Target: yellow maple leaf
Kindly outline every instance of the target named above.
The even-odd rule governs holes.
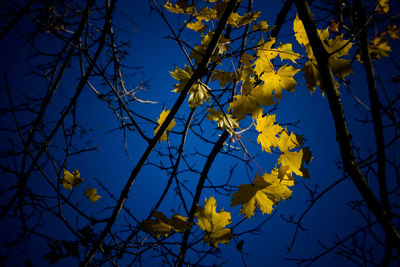
[[[208,86],[200,81],[193,83],[193,85],[189,91],[189,100],[188,100],[190,108],[194,108],[198,106],[203,104],[203,100],[209,103],[210,101],[210,92],[209,94],[210,89]]]
[[[373,58],[375,59],[379,59],[383,57],[388,57],[390,52],[392,51],[390,46],[389,45],[389,41],[383,36],[378,36],[372,40],[369,46],[370,52],[371,53]]]
[[[145,231],[152,234],[152,236],[159,237],[163,235],[168,236],[172,230],[176,232],[182,232],[192,227],[192,223],[187,222],[187,218],[182,216],[183,215],[176,214],[171,217],[171,219],[166,216],[161,212],[155,211],[152,215],[156,220],[149,219],[142,222]]]
[[[174,88],[173,92],[180,92],[183,90],[193,73],[193,71],[190,67],[185,65],[185,69],[184,70],[178,67],[176,67],[176,69],[170,72],[171,76],[175,79],[181,83],[179,83],[174,85],[175,90]]]
[[[212,75],[212,81],[218,80],[219,83],[222,89],[223,88],[225,87],[227,83],[229,83],[233,82],[233,73],[228,71],[219,70],[215,70]]]
[[[303,158],[303,151],[301,148],[299,152],[295,151],[290,151],[288,150],[283,152],[278,159],[277,163],[287,167],[288,167],[287,173],[294,173],[299,176],[303,176],[303,172],[301,170]]]
[[[260,78],[269,89],[269,91],[274,91],[274,95],[277,100],[280,100],[282,97],[282,88],[289,92],[293,92],[295,87],[297,83],[293,77],[299,70],[294,68],[291,66],[284,65],[278,69],[278,71],[273,70],[273,71],[264,72]]]
[[[261,112],[257,118],[255,126],[255,128],[259,133],[259,134],[257,138],[257,143],[262,145],[261,146],[262,150],[264,150],[270,153],[271,153],[271,147],[273,148],[277,146],[278,144],[278,134],[282,131],[282,127],[278,124],[276,124],[275,114],[263,116]]]
[[[193,50],[190,53],[190,58],[194,59],[196,64],[198,64],[201,62],[202,58],[205,53],[209,43],[211,40],[214,33],[214,32],[209,31],[206,35],[202,34],[201,39],[201,45],[199,45],[195,46]],[[224,54],[228,50],[232,48],[229,45],[231,41],[230,39],[226,38],[223,36],[221,36],[211,58],[211,61],[214,62],[218,61],[220,59],[220,55]]]
[[[218,128],[222,129],[226,129],[230,134],[233,134],[234,130],[232,129],[236,128],[240,128],[238,123],[237,120],[232,118],[230,114],[225,114],[222,112],[211,107],[208,111],[207,119],[210,120],[216,121],[217,123]]]
[[[316,64],[315,59],[313,60],[309,59],[311,60],[307,61],[302,70],[304,72],[307,88],[308,88],[310,92],[314,92],[316,88],[316,87],[321,85],[320,73],[319,72],[317,62]]]
[[[262,31],[266,32],[272,29],[270,28],[269,27],[269,26],[267,22],[263,20],[262,20],[258,23],[253,25],[252,27],[252,31]]]
[[[279,139],[277,142],[277,146],[282,152],[293,149],[299,147],[303,144],[303,141],[301,137],[297,135],[292,132],[289,135],[286,130],[280,134]]]
[[[304,26],[302,22],[299,18],[297,14],[294,21],[293,28],[297,42],[302,45],[305,46],[309,44],[309,42]]]
[[[203,209],[200,205],[197,209],[195,215],[194,215],[198,222],[197,224],[201,229],[205,231],[205,235],[202,241],[216,248],[217,248],[219,243],[228,244],[230,240],[233,236],[231,229],[224,227],[232,222],[230,212],[226,212],[223,208],[218,214],[216,211],[217,204],[214,197],[209,197],[209,199],[205,198],[205,205]]]
[[[74,186],[76,187],[80,185],[84,179],[80,177],[80,175],[79,170],[75,169],[72,174],[68,171],[69,170],[64,169],[64,176],[61,180],[64,189],[67,189],[72,190]]]
[[[215,19],[216,19],[219,17],[219,13],[218,12],[215,8],[203,7],[202,6],[199,13],[194,16],[200,21],[204,20],[208,22],[209,21]]]
[[[196,13],[195,6],[196,5],[188,5],[188,1],[186,0],[180,0],[174,5],[172,5],[168,0],[167,2],[164,6],[168,11],[173,13],[180,14],[184,14],[193,15]]]
[[[95,203],[97,201],[101,198],[101,196],[97,194],[97,188],[90,188],[90,186],[88,186],[85,192],[84,191],[84,195],[92,202],[90,203]]]
[[[238,28],[248,24],[256,20],[261,14],[261,12],[249,12],[241,16],[238,14],[233,12],[229,18],[228,20],[228,24],[234,26]]]
[[[260,112],[263,112],[258,99],[253,95],[254,79],[248,75],[247,77],[243,77],[244,79],[241,89],[241,95],[235,95],[233,101],[229,103],[228,110],[232,110],[232,114],[236,119],[241,120],[246,117],[248,113],[251,113],[252,117],[257,117]],[[246,68],[241,71],[250,74],[250,69]]]
[[[264,72],[273,71],[274,71],[274,67],[269,58],[265,55],[260,55],[262,56],[258,56],[254,62],[255,67],[254,68],[255,73],[259,76],[263,74]]]
[[[279,47],[277,48],[278,54],[282,61],[286,59],[286,60],[290,60],[294,63],[296,63],[296,59],[300,58],[300,54],[293,52],[291,43],[283,44],[281,43]]]
[[[154,134],[155,136],[161,126],[164,122],[170,112],[170,110],[165,111],[165,107],[164,109],[161,113],[158,119],[157,118],[158,125],[154,132]],[[167,132],[167,131],[171,131],[173,127],[174,127],[176,123],[175,124],[174,118],[170,123],[165,131],[162,135],[160,139],[160,141],[164,141],[168,139]]]
[[[280,200],[284,200],[290,198],[293,192],[288,188],[289,183],[280,181],[282,180],[278,178],[277,172],[270,173],[272,174],[265,173],[260,177],[257,172],[252,184],[244,184],[240,186],[239,190],[234,193],[232,199],[231,206],[236,206],[241,204],[241,208],[240,212],[249,219],[253,216],[258,206],[263,214],[271,214],[274,205],[277,205]]]
[[[265,106],[273,105],[276,103],[273,98],[273,92],[274,90],[266,83],[261,83],[256,86],[256,87],[252,89],[251,94],[256,100],[258,104]]]
[[[252,117],[257,117],[260,112],[262,112],[262,109],[256,97],[249,94],[242,94],[240,95],[236,95],[235,94],[234,99],[229,105],[228,110],[232,110],[232,114],[236,119],[241,120],[243,119],[248,115],[246,114],[251,113]]]
[[[400,28],[396,25],[390,25],[388,26],[387,26],[384,32],[384,34],[388,34],[391,39],[400,39]]]
[[[189,23],[186,24],[186,28],[193,30],[197,32],[202,32],[207,28],[202,22],[197,20],[197,21]]]
[[[381,14],[384,14],[389,12],[390,5],[389,4],[390,0],[379,0],[378,6],[377,8],[377,12]]]
[[[339,58],[348,54],[353,44],[347,40],[343,39],[343,34],[339,35],[332,39],[329,39],[329,26],[324,30],[318,30],[319,36],[327,52],[331,54],[329,60],[329,64],[334,75],[342,79],[351,73],[352,69],[350,64],[350,60]],[[316,87],[321,85],[320,76],[316,59],[314,55],[301,20],[296,16],[293,26],[293,29],[295,33],[296,40],[305,47],[306,52],[309,59],[303,67],[303,71],[305,74],[306,83],[308,88],[311,92],[315,91]]]
[[[290,177],[294,173],[299,176],[308,177],[308,171],[304,168],[303,163],[305,162],[308,164],[312,159],[311,153],[308,148],[303,148],[298,151],[292,151],[292,150],[301,146],[303,142],[301,136],[293,134],[293,132],[288,135],[286,130],[281,133],[277,142],[277,146],[281,151],[282,153],[278,159],[277,164],[280,164],[280,168],[284,168],[286,174]]]
[[[325,39],[320,39],[324,41],[323,42],[324,46],[328,53],[335,53],[330,57],[337,58],[338,58],[349,54],[349,50],[353,47],[353,43],[348,40],[343,39],[343,34],[337,36],[333,39],[328,39],[329,35],[327,35]]]
[[[199,80],[193,84],[189,91],[189,98],[188,103],[189,101],[190,108],[193,108],[203,104],[203,100],[209,103],[210,99],[210,90],[207,85]],[[175,89],[174,88],[173,92],[180,92],[183,90],[190,78],[193,74],[193,70],[189,67],[185,65],[185,70],[181,69],[178,67],[173,71],[170,72],[171,76],[177,80],[182,82],[174,85]]]

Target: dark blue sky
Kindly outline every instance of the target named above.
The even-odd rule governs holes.
[[[344,175],[335,163],[339,156],[334,127],[327,100],[318,88],[312,95],[306,88],[304,79],[299,72],[296,76],[298,84],[295,94],[285,93],[276,112],[277,123],[297,123],[296,127],[287,127],[304,136],[306,144],[315,156],[309,167],[310,179],[297,178],[298,183],[294,186],[292,198],[281,202],[276,212],[257,235],[248,234],[236,237],[236,241],[244,240],[245,260],[248,266],[295,266],[293,262],[283,260],[288,257],[296,258],[311,257],[321,252],[318,240],[329,246],[333,244],[336,234],[343,237],[358,229],[365,222],[357,213],[351,210],[346,203],[362,199],[349,179],[341,183],[317,202],[301,223],[309,230],[299,233],[291,253],[286,254],[296,227],[284,221],[280,216],[288,217],[294,214],[296,219],[308,206],[309,194],[304,186],[312,187],[318,184],[318,193]],[[133,87],[142,79],[149,80],[149,89],[136,95],[143,99],[159,102],[156,104],[132,104],[134,111],[155,120],[164,108],[170,109],[178,95],[171,92],[176,82],[169,73],[177,66],[182,68],[187,63],[175,41],[165,38],[171,34],[157,12],[150,13],[148,1],[121,1],[118,5],[119,10],[134,21],[134,26],[121,19],[122,29],[126,26],[133,33],[130,50],[125,62],[129,65],[142,67],[134,77],[127,77],[127,87]],[[145,148],[145,142],[139,142],[136,134],[128,133],[127,141],[130,158],[126,155],[121,131],[108,131],[118,126],[117,120],[105,104],[97,99],[88,88],[81,95],[76,113],[80,124],[91,130],[77,142],[82,144],[90,140],[89,146],[97,146],[100,150],[72,157],[67,164],[69,170],[78,169],[85,180],[77,192],[86,190],[86,186],[97,187],[95,178],[99,179],[117,198],[132,170]],[[34,77],[25,75],[27,68],[25,61],[28,51],[14,31],[0,42],[1,59],[0,72],[7,73],[9,82],[15,90],[15,99],[22,90],[34,95],[39,92],[43,82]],[[168,176],[149,164],[143,168],[133,185],[126,205],[139,220],[144,220],[164,189]],[[372,128],[353,120],[364,119],[365,110],[353,100],[346,90],[342,89],[343,102],[355,144],[365,153],[374,149]],[[249,183],[244,164],[219,154],[208,176],[214,184],[224,183],[229,174],[229,166],[237,164],[232,179],[236,184]],[[114,204],[100,186],[97,192],[103,197],[94,205],[80,197],[74,197],[82,209],[103,218],[109,213],[102,208]],[[47,114],[47,118],[57,118],[61,103],[71,96],[70,87],[75,85],[76,74],[73,69],[64,80],[55,97],[54,111]],[[350,76],[351,84],[359,98],[369,104],[363,70],[356,60],[353,65],[355,73]],[[234,225],[243,217],[239,213],[240,207],[231,207],[229,198],[205,189],[199,205],[204,206],[204,197],[214,196],[217,200],[218,210],[222,208],[231,212]],[[272,25],[281,6],[280,1],[255,1],[253,9],[262,11],[262,18]],[[47,245],[34,239],[22,252],[35,263],[43,264],[41,257],[47,250]],[[221,256],[227,262],[226,266],[242,266],[241,259],[232,239],[231,245],[220,244]],[[246,146],[265,170],[270,170],[276,160],[249,141]],[[277,42],[295,43],[292,28],[295,11],[293,6]],[[208,154],[212,147],[190,134],[185,148],[188,152]],[[182,212],[179,208],[179,200],[171,189],[166,200],[159,209],[169,216],[173,214],[172,210]],[[69,235],[56,219],[49,216],[46,220],[46,232],[68,239]],[[389,60],[385,59],[377,63],[378,74],[393,93],[394,86],[390,83],[393,73],[387,68]],[[315,266],[346,266],[349,262],[332,254],[320,259]],[[240,230],[250,229],[270,216],[258,213],[252,219],[242,224]],[[206,122],[207,136],[216,141],[221,132],[216,130],[215,124]],[[0,234],[5,239],[12,234],[8,221],[2,221]],[[199,42],[199,34],[187,31],[182,38],[195,43]],[[45,192],[49,188],[39,181],[30,181],[36,190]],[[178,20],[176,15],[166,14],[172,26],[182,25],[183,20]],[[185,178],[194,192],[197,175],[188,174]],[[193,157],[195,168],[200,170],[204,164],[204,157]],[[143,260],[145,266],[154,266],[158,260],[146,255]],[[146,134],[151,137],[155,126],[149,123],[140,125],[146,129]],[[177,115],[186,118],[189,108],[186,102]],[[171,133],[170,143],[178,144],[181,136]],[[61,266],[74,266],[77,261],[68,259]],[[6,106],[5,91],[1,90],[1,106]],[[293,51],[304,54],[304,49],[295,44]],[[63,143],[63,135],[57,135],[53,143]],[[150,162],[159,162],[159,158],[154,152],[150,158]],[[126,222],[121,216],[113,230]],[[24,259],[20,256],[14,260],[18,266]],[[158,148],[165,149],[168,142],[159,143]],[[255,132],[245,135],[255,141]],[[11,123],[9,118],[2,119],[1,124]],[[182,123],[177,123],[177,131],[184,129]],[[253,178],[257,170],[253,169],[250,174]],[[120,32],[121,37],[126,38],[126,34]],[[188,205],[191,201],[186,194]],[[66,214],[74,214],[66,209]],[[204,263],[212,264],[213,260]],[[396,50],[392,56],[398,55]],[[49,174],[53,172],[49,166]]]

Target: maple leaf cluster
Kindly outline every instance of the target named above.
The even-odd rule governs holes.
[[[83,181],[83,177],[80,177],[80,173],[76,168],[72,173],[65,169],[64,170],[64,178],[63,176],[60,180],[63,186],[63,189],[69,190],[73,190],[73,187],[79,187]],[[97,188],[91,188],[89,185],[84,193],[84,195],[93,203],[97,202],[97,201],[102,197],[97,194]]]

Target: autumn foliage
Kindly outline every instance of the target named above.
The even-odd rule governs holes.
[[[376,241],[384,252],[382,266],[395,261],[400,251],[400,239],[394,202],[399,187],[386,184],[388,162],[395,170],[400,164],[388,160],[389,147],[398,141],[397,98],[392,101],[383,88],[387,106],[379,103],[372,61],[391,56],[394,41],[400,39],[400,30],[396,24],[385,25],[371,35],[367,33],[372,19],[389,18],[389,0],[376,1],[368,20],[362,15],[365,10],[362,0],[350,7],[348,1],[341,1],[335,12],[324,18],[325,23],[315,23],[306,0],[285,0],[274,24],[264,18],[262,12],[252,9],[252,1],[225,0],[173,1],[152,1],[151,6],[167,25],[172,39],[186,57],[186,63],[168,70],[175,84],[166,90],[176,99],[175,103],[165,103],[154,116],[137,112],[133,103],[153,105],[153,101],[142,99],[136,95],[139,89],[128,90],[124,81],[123,43],[117,43],[112,20],[117,0],[107,1],[102,8],[96,7],[95,1],[88,1],[86,6],[74,9],[66,5],[38,3],[39,21],[46,21],[44,29],[34,31],[46,35],[52,34],[66,44],[59,55],[38,51],[40,57],[53,56],[55,61],[53,73],[40,66],[45,81],[49,82],[47,90],[34,109],[28,103],[14,106],[6,75],[4,81],[11,107],[2,113],[12,116],[19,135],[21,151],[6,150],[17,167],[1,166],[2,172],[15,176],[15,184],[6,189],[6,204],[1,206],[1,218],[18,218],[23,224],[22,240],[29,231],[46,240],[49,250],[43,257],[52,264],[69,257],[77,258],[82,266],[109,264],[116,266],[127,257],[133,257],[131,264],[141,263],[142,255],[153,250],[164,262],[176,266],[199,264],[210,255],[219,256],[221,246],[234,244],[244,263],[243,240],[238,243],[235,237],[260,230],[258,226],[240,233],[237,229],[240,224],[273,215],[277,206],[291,198],[299,183],[315,177],[308,170],[319,151],[311,151],[306,137],[298,134],[290,122],[280,120],[279,106],[285,97],[296,92],[299,84],[305,84],[311,95],[319,89],[322,97],[326,97],[332,114],[341,157],[337,167],[343,170],[344,179],[351,179],[363,199],[354,205],[369,224],[348,238],[337,242],[333,248],[322,246],[323,253],[310,260],[292,259],[300,263],[313,263],[362,232],[374,236],[372,229],[379,226],[385,234],[384,241]],[[70,157],[99,149],[85,147],[79,151],[72,141],[81,129],[75,115],[79,97],[85,87],[110,109],[117,119],[126,146],[127,135],[132,134],[145,148],[134,155],[136,163],[118,192],[112,192],[98,180],[69,163]],[[341,100],[346,88],[349,92],[350,77],[360,68],[357,64],[365,65],[371,108],[366,108],[373,118],[363,121],[374,125],[376,150],[365,156],[354,147]],[[147,216],[137,217],[126,204],[136,180],[145,166],[152,166],[165,173],[166,184],[157,202],[146,205]],[[60,118],[45,124],[46,115],[65,70],[76,61],[80,76],[74,93],[66,106],[59,110]],[[218,154],[227,155],[243,164],[246,174],[233,182],[233,169],[229,164],[217,166],[230,174],[224,185],[217,185],[208,174]],[[49,237],[34,230],[40,225],[42,213],[48,213],[59,219],[75,238],[71,241]],[[308,211],[335,184],[319,193],[308,188],[310,195],[309,206],[297,219],[282,217],[287,223],[295,224],[296,230],[289,251],[293,247],[298,230],[304,230],[302,219]],[[186,153],[185,144],[190,135],[213,147],[207,156],[198,152]],[[42,176],[52,192],[44,197],[30,188],[31,176]],[[29,1],[13,19],[35,15],[35,1]],[[24,127],[19,124],[16,114],[20,110],[33,113],[35,118]],[[61,159],[59,152],[52,154],[52,141],[63,136],[65,158]],[[88,214],[81,208],[81,196],[89,207],[102,208],[106,215]],[[281,42],[279,36],[282,24],[289,24],[288,37],[294,42]],[[174,183],[175,206],[162,206]],[[66,207],[77,214],[75,227],[64,213]],[[373,189],[368,177],[372,173],[378,177],[378,190]],[[388,135],[385,128],[395,129],[395,135],[390,142],[384,140]],[[11,19],[0,38],[5,37],[15,24]],[[175,30],[170,21],[179,18],[183,25]],[[30,229],[27,225],[36,215],[39,222]],[[197,254],[198,262],[188,258],[188,253]],[[23,211],[27,205],[32,210],[32,217]],[[383,113],[390,122],[382,125]],[[183,39],[184,33],[190,33],[190,40]],[[47,174],[47,166],[52,166],[55,170]],[[372,262],[368,256],[363,257],[364,262]],[[102,19],[92,18],[92,11]],[[157,161],[149,156],[157,153]],[[74,22],[76,17],[82,17],[79,23]],[[98,27],[97,19],[105,24]],[[200,170],[195,164],[204,164]],[[362,106],[366,105],[353,95]]]

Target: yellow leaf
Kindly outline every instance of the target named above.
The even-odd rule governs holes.
[[[97,188],[91,188],[88,186],[85,192],[84,191],[84,195],[92,202],[90,203],[94,203],[99,200],[100,197],[101,199],[101,196],[97,194]]]
[[[167,117],[170,112],[170,110],[165,111],[165,108],[161,113],[158,119],[157,118],[158,125],[154,132],[154,135],[156,135],[156,134],[163,123]],[[168,126],[166,130],[162,135],[160,139],[160,141],[164,141],[168,139],[167,133],[165,132],[170,131],[171,131],[174,126],[175,126],[175,122],[174,119],[173,119]]]
[[[68,171],[69,170],[64,169],[64,178],[61,179],[62,185],[63,183],[63,188],[66,189],[72,190],[74,185],[75,187],[79,186],[82,182],[84,180],[80,176],[79,170],[75,169],[72,174]]]
[[[227,83],[229,83],[233,82],[233,73],[226,71],[219,70],[215,70],[212,75],[212,81],[217,80],[218,80],[221,87],[222,88],[224,88],[225,87]]]
[[[203,83],[199,80],[193,84],[189,91],[189,98],[188,103],[189,101],[190,108],[193,108],[203,104],[203,100],[209,103],[210,99],[210,95],[208,86]],[[173,92],[180,92],[183,90],[193,73],[193,70],[189,67],[185,65],[185,70],[181,69],[178,67],[173,71],[170,72],[171,76],[177,80],[182,82],[174,85],[175,89],[174,88]]]
[[[197,20],[198,21],[196,21],[192,23],[188,23],[187,22],[186,27],[189,29],[193,30],[197,32],[202,32],[207,28],[202,22]]]
[[[256,20],[261,14],[261,12],[249,12],[241,16],[236,13],[232,13],[228,21],[228,24],[233,26],[240,27],[248,24]]]
[[[250,114],[251,112],[252,117],[257,117],[260,112],[262,112],[262,108],[258,102],[257,98],[249,94],[242,94],[240,95],[235,95],[234,97],[234,101],[230,102],[228,109],[229,110],[233,110],[232,114],[236,119],[241,120],[245,118],[249,112]]]
[[[193,50],[190,53],[190,58],[194,59],[196,64],[198,64],[201,62],[202,58],[205,53],[209,43],[211,40],[214,33],[215,32],[208,32],[206,35],[202,34],[201,39],[201,45],[199,45],[195,46]],[[218,42],[217,46],[211,58],[211,62],[215,62],[220,59],[220,55],[226,53],[227,50],[231,49],[229,45],[231,41],[230,39],[226,38],[222,35]]]
[[[294,63],[296,63],[296,59],[300,58],[300,54],[293,52],[291,43],[285,44],[283,44],[281,43],[277,50],[282,61],[286,59],[286,60],[290,60]]]
[[[293,77],[299,70],[294,68],[291,66],[284,65],[277,70],[279,71],[274,71],[264,72],[260,78],[266,85],[270,90],[274,90],[274,95],[277,100],[280,100],[282,96],[282,88],[289,92],[294,92],[294,89],[297,83]]]
[[[255,123],[255,128],[259,133],[258,137],[257,138],[257,144],[261,144],[262,150],[264,150],[270,153],[271,153],[271,147],[275,148],[278,144],[278,139],[277,137],[279,133],[283,130],[281,126],[278,124],[274,124],[276,123],[275,114],[271,115],[262,116],[262,113],[260,113],[257,118],[256,125]]]
[[[241,62],[245,65],[243,66],[250,67],[251,65],[251,61],[255,60],[254,59],[254,56],[250,55],[251,54],[244,53],[241,58]]]
[[[275,103],[274,99],[273,98],[273,91],[274,91],[267,83],[263,83],[258,85],[252,90],[251,94],[256,98],[258,104],[264,105],[265,106],[274,105]]]
[[[213,8],[203,7],[202,9],[201,7],[199,14],[195,14],[197,15],[195,17],[200,21],[204,20],[208,22],[209,21],[215,19],[216,19],[220,16],[219,15],[217,10]]]
[[[302,166],[303,154],[303,152],[301,148],[299,152],[294,151],[290,151],[288,150],[283,152],[279,158],[277,163],[287,167],[288,167],[288,172],[290,173],[294,173],[299,176],[303,176],[303,172],[300,170]]]
[[[217,248],[219,243],[228,244],[233,235],[230,228],[225,228],[225,226],[231,223],[231,217],[230,212],[226,212],[223,208],[218,214],[216,211],[217,204],[214,197],[210,197],[209,199],[205,198],[205,207],[203,208],[199,206],[194,216],[198,221],[197,225],[203,230],[205,231],[205,235],[202,241],[216,248]]]
[[[384,32],[386,34],[388,34],[391,39],[400,39],[400,30],[398,26],[396,25],[391,25],[387,26],[387,27]]]
[[[258,56],[256,60],[254,62],[255,67],[254,68],[255,73],[259,76],[265,72],[274,71],[274,67],[269,58],[265,55],[260,55],[262,56]]]
[[[171,76],[175,79],[181,82],[182,83],[176,84],[174,86],[174,88],[173,92],[181,92],[184,88],[185,87],[188,80],[189,80],[193,73],[193,70],[189,67],[185,65],[185,70],[182,69],[178,67],[176,67],[176,69],[170,72]]]
[[[384,36],[379,36],[377,37],[371,41],[371,43],[369,47],[370,49],[370,53],[371,53],[373,58],[375,59],[379,59],[383,57],[388,57],[390,52],[392,51],[388,41]]]
[[[262,31],[266,32],[270,30],[269,26],[267,22],[263,20],[261,20],[258,24],[254,24],[252,28],[252,31]]]
[[[347,54],[348,56],[349,51],[353,45],[353,43],[343,39],[343,34],[337,36],[333,39],[329,39],[329,26],[324,30],[318,30],[319,36],[327,52],[331,54],[329,60],[329,64],[332,70],[333,74],[342,79],[346,76],[353,72],[349,60],[339,58]],[[315,91],[316,87],[321,85],[320,76],[317,63],[309,42],[301,20],[296,16],[293,27],[297,41],[305,47],[309,60],[302,69],[305,74],[306,83],[308,88],[311,92]],[[321,89],[323,93],[323,88],[321,88]]]
[[[389,11],[390,6],[389,4],[390,0],[379,0],[378,6],[377,8],[377,12],[381,14],[388,13]]]
[[[343,39],[343,34],[337,36],[333,39],[321,39],[324,40],[324,46],[326,49],[328,53],[332,53],[336,51],[338,51],[331,56],[336,58],[344,56],[349,54],[349,50],[353,47],[353,43],[348,40]]]
[[[347,59],[338,58],[334,58],[334,57],[329,59],[329,64],[332,70],[333,74],[342,79],[352,73],[351,61]]]
[[[306,84],[308,89],[312,92],[314,92],[316,88],[316,87],[321,85],[320,78],[320,74],[318,68],[317,63],[310,59],[311,60],[307,61],[303,68],[302,72],[303,71],[305,75]]]
[[[278,54],[276,49],[272,48],[276,41],[276,38],[272,38],[267,41],[264,41],[263,37],[258,43],[257,46],[257,55],[258,57],[262,57],[263,56],[267,58],[267,60],[271,60],[275,58]]]
[[[312,155],[308,148],[303,148],[298,151],[290,151],[301,146],[303,142],[302,138],[292,133],[289,136],[285,130],[281,134],[277,143],[278,148],[283,152],[278,159],[277,164],[280,165],[280,169],[284,168],[286,176],[287,174],[289,177],[294,173],[299,176],[308,177],[308,172],[303,166],[303,162],[309,163],[312,159]],[[282,176],[282,172],[280,175]]]
[[[309,44],[309,41],[304,27],[302,22],[299,18],[297,14],[296,15],[296,19],[295,17],[293,28],[297,42],[302,45],[305,46]]]
[[[290,198],[293,192],[288,188],[288,183],[282,182],[278,177],[276,171],[271,174],[265,173],[260,177],[257,173],[254,179],[252,184],[245,184],[241,185],[238,191],[234,193],[232,199],[231,206],[236,206],[241,204],[241,208],[240,212],[247,218],[250,219],[254,214],[258,206],[263,214],[271,214],[274,205],[277,205],[280,200],[284,200]]]
[[[167,2],[164,6],[167,10],[173,13],[182,14],[194,15],[196,13],[195,6],[193,5],[188,5],[188,1],[186,0],[180,0],[174,5],[172,5],[168,0]]]
[[[234,131],[232,130],[235,128],[240,128],[238,123],[237,120],[232,118],[230,114],[225,114],[222,112],[211,107],[208,111],[207,119],[210,120],[216,121],[217,123],[218,128],[222,129],[226,129],[231,135]]]
[[[198,106],[203,104],[203,100],[209,103],[210,99],[209,87],[200,81],[194,83],[194,85],[190,88],[189,93],[190,95],[188,100],[190,108],[194,108]]]
[[[292,132],[288,135],[286,130],[280,134],[279,139],[277,143],[278,148],[283,152],[289,150],[299,147],[303,144],[303,141],[301,137],[297,135]]]
[[[182,216],[178,214],[173,215],[170,219],[161,212],[155,211],[152,216],[156,219],[155,220],[149,219],[142,222],[145,231],[152,234],[152,236],[159,237],[163,235],[168,236],[171,230],[177,232],[182,232],[191,228],[193,223],[187,222],[187,218]]]

